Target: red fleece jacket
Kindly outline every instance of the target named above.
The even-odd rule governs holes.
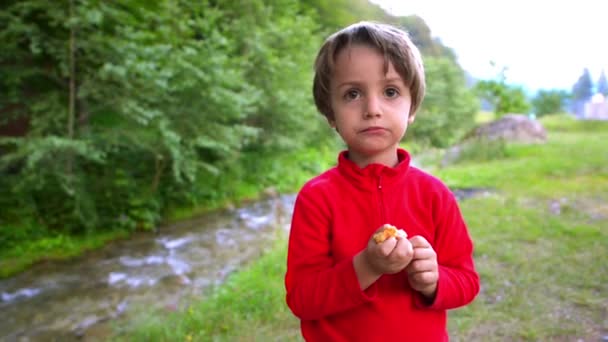
[[[410,165],[410,155],[404,150],[398,149],[400,163],[393,168],[373,163],[362,169],[348,159],[346,150],[339,155],[338,165],[306,183],[299,193],[295,204],[290,233],[285,281],[288,305],[294,314],[301,319],[302,334],[307,341],[447,341],[446,310],[465,305],[473,300],[479,290],[479,278],[472,259],[473,245],[457,203],[451,191],[438,179]],[[409,237],[420,235],[430,242],[437,255],[439,267],[439,278],[436,298],[430,305],[424,303],[420,294],[410,288],[404,271],[391,275],[384,275],[366,290],[361,291],[353,266],[353,256],[365,248],[373,232],[387,222],[406,231]]]

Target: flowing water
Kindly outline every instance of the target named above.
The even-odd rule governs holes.
[[[280,230],[287,230],[295,196],[285,196],[278,198],[263,200],[241,208],[220,211],[160,229],[156,234],[139,234],[128,240],[113,243],[84,257],[67,262],[56,262],[40,264],[17,276],[0,281],[0,341],[43,341],[90,340],[103,339],[110,330],[109,324],[126,317],[137,308],[175,310],[190,298],[199,297],[208,289],[223,282],[226,276],[238,268],[257,258],[272,245]]]
[[[139,234],[127,240],[114,243],[80,258],[67,262],[51,262],[38,265],[17,276],[0,281],[0,341],[49,341],[102,340],[111,334],[111,324],[115,322],[129,322],[129,315],[144,307],[147,311],[156,309],[169,311],[176,310],[191,298],[198,298],[213,286],[221,284],[229,273],[258,258],[266,249],[271,247],[279,232],[287,231],[295,197],[291,195],[259,201],[240,208],[220,211],[170,226],[160,228],[157,233]],[[463,189],[453,191],[459,200],[488,193],[485,189]]]

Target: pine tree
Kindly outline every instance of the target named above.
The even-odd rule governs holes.
[[[608,96],[608,81],[605,73],[603,69],[598,80],[597,87],[597,92],[603,94],[604,96]]]
[[[585,101],[591,98],[593,94],[593,82],[590,75],[589,69],[585,68],[582,74],[577,81],[573,86],[572,90],[573,100],[576,101]]]

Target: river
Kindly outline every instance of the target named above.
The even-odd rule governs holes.
[[[49,262],[40,264],[14,277],[0,280],[0,341],[41,341],[100,340],[111,333],[111,323],[121,320],[128,321],[129,314],[139,308],[169,310],[175,310],[191,298],[199,297],[212,287],[221,284],[230,273],[256,259],[271,246],[281,230],[287,231],[295,196],[284,196],[276,198],[263,200],[238,208],[222,210],[160,228],[156,233],[137,234],[128,240],[115,242],[79,258],[65,262]]]

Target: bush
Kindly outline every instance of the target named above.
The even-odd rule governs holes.
[[[479,104],[473,92],[466,87],[464,73],[460,67],[447,58],[440,58],[430,57],[425,59],[426,78],[427,88],[426,95],[415,121],[408,130],[406,141],[412,140],[418,143],[431,145],[437,147],[445,147],[454,143],[462,137],[466,131],[473,127],[476,114],[479,108]]]

